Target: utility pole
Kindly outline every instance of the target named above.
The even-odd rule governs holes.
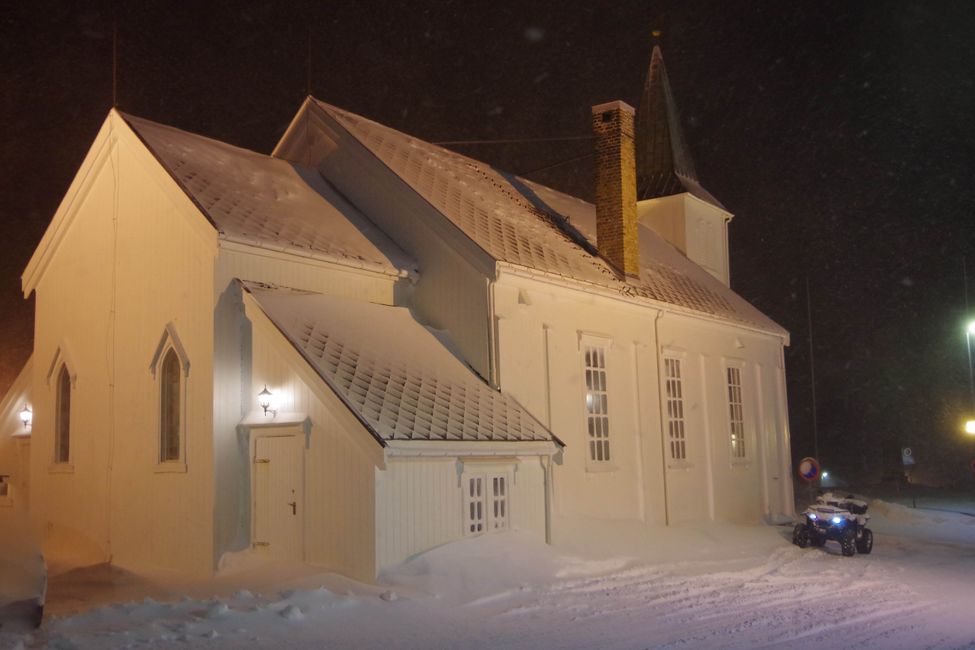
[[[811,308],[810,288],[808,275],[805,280],[807,311],[807,323],[809,354],[810,380],[812,403],[813,439],[813,456],[818,462],[822,462],[819,456],[816,387],[814,360],[813,333],[812,325]]]

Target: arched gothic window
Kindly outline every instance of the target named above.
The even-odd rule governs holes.
[[[179,358],[174,349],[170,348],[166,353],[161,365],[160,384],[160,462],[177,461],[182,457],[180,447],[181,441],[181,366]]]
[[[66,365],[62,364],[57,381],[55,429],[55,463],[68,463],[70,459],[70,436],[71,414],[71,378]]]

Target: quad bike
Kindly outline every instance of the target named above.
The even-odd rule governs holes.
[[[822,547],[828,541],[838,541],[844,556],[852,556],[856,553],[870,554],[873,544],[873,533],[866,525],[870,517],[867,513],[867,503],[857,499],[852,495],[843,498],[830,493],[817,496],[817,503],[810,506],[802,513],[804,520],[796,524],[793,531],[793,543],[803,549],[809,546]]]

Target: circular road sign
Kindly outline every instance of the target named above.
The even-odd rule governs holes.
[[[814,458],[810,457],[806,457],[799,462],[798,471],[800,478],[808,482],[812,482],[818,478],[820,474],[820,467],[818,461]]]

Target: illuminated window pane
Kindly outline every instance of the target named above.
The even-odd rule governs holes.
[[[673,460],[686,460],[686,446],[682,383],[681,360],[676,358],[664,358],[664,375],[666,398],[667,425],[670,455]]]
[[[586,346],[584,351],[586,391],[585,399],[587,418],[587,429],[589,437],[589,452],[591,461],[601,462],[610,461],[608,400],[605,355],[605,348],[598,346]]]

